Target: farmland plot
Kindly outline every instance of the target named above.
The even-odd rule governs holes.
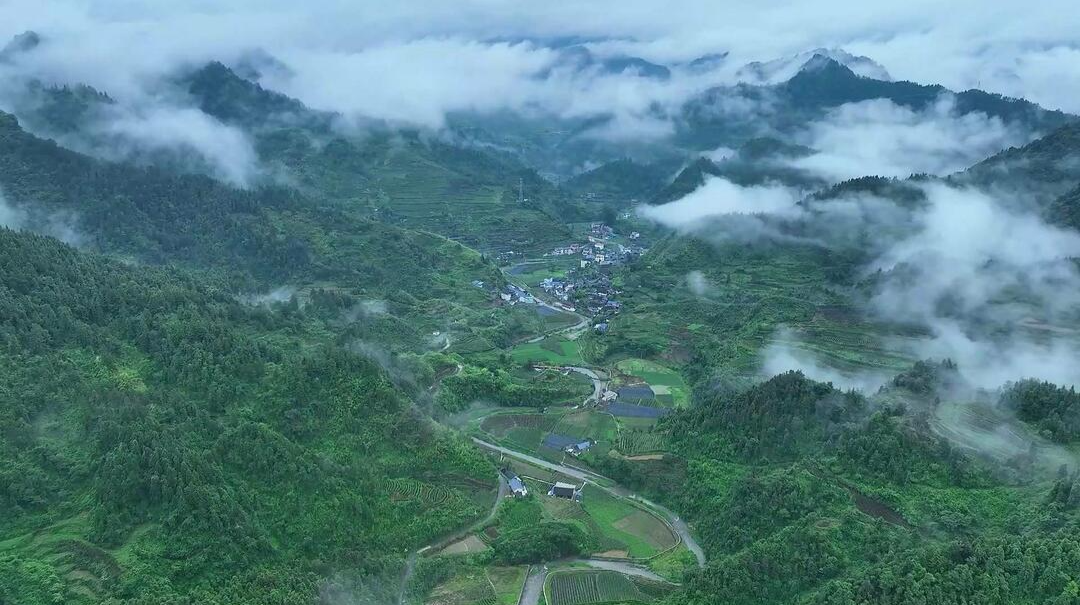
[[[569,571],[552,573],[549,582],[550,605],[585,605],[615,602],[650,602],[654,598],[644,592],[628,577],[613,571],[600,570],[596,571]]]

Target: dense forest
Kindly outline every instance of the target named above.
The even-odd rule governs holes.
[[[133,267],[67,247],[53,239],[0,230],[0,365],[3,369],[0,463],[3,534],[21,546],[0,560],[0,601],[7,603],[124,602],[294,602],[309,599],[336,569],[360,570],[373,578],[400,565],[401,547],[415,545],[462,524],[480,512],[468,495],[473,485],[494,485],[494,467],[457,437],[432,427],[376,363],[326,342],[318,321],[299,312],[245,307],[228,294],[180,270]],[[437,502],[397,497],[392,479],[413,482],[444,494]]]
[[[1026,486],[1022,476],[993,468],[918,429],[919,414],[890,407],[872,411],[881,404],[810,380],[795,372],[775,377],[723,404],[704,402],[701,406],[664,421],[677,441],[682,469],[666,462],[651,470],[615,463],[607,470],[624,482],[635,484],[680,507],[695,524],[711,556],[706,570],[692,577],[686,591],[669,598],[670,603],[968,603],[973,602],[1074,603],[1078,595],[1075,571],[1080,568],[1080,509],[1072,496],[1078,476],[1073,469],[1061,469],[1057,478]],[[670,482],[681,473],[685,481]]]

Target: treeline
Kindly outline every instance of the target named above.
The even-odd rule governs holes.
[[[1003,390],[1000,400],[1000,404],[1016,413],[1021,420],[1032,424],[1047,438],[1060,443],[1069,443],[1080,439],[1080,394],[1072,387],[1061,387],[1048,382],[1029,379],[1010,384]]]
[[[541,407],[562,401],[571,400],[588,392],[582,383],[560,375],[536,376],[528,380],[517,380],[504,368],[492,368],[467,365],[458,372],[442,380],[438,403],[443,409],[450,412],[460,411],[477,402],[509,406]]]

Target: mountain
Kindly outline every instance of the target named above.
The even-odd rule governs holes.
[[[662,185],[667,176],[666,172],[662,167],[654,165],[642,165],[628,159],[624,159],[604,164],[592,170],[582,173],[563,183],[563,188],[591,202],[598,202],[623,207],[634,206],[636,202],[651,198]]]
[[[865,56],[856,56],[839,49],[818,48],[814,50],[804,52],[792,57],[777,59],[771,61],[750,63],[738,70],[736,77],[740,80],[755,84],[778,84],[789,80],[801,72],[821,69],[830,61],[846,67],[858,76],[884,81],[892,81],[892,78],[884,67]]]
[[[340,116],[312,111],[298,101],[266,89],[240,77],[221,63],[212,63],[186,77],[186,89],[201,110],[223,122],[245,128],[255,139],[259,157],[272,173],[281,175],[310,197],[324,199],[354,213],[392,224],[431,231],[489,251],[536,250],[548,248],[567,234],[559,219],[563,213],[573,213],[555,187],[512,158],[458,145],[415,130],[401,130],[375,121],[347,127]]]
[[[705,157],[699,157],[681,170],[672,181],[663,188],[649,203],[660,204],[677,200],[687,195],[702,186],[709,176],[721,177],[723,173],[717,163]]]
[[[585,45],[574,44],[557,47],[559,58],[554,68],[562,69],[571,68],[578,71],[597,70],[604,74],[612,75],[633,74],[644,78],[655,79],[663,81],[671,78],[671,70],[666,66],[651,62],[639,57],[619,54],[609,56],[599,57]]]
[[[467,285],[476,278],[499,284],[498,271],[474,251],[436,235],[408,230],[359,217],[338,208],[317,203],[289,189],[268,187],[246,190],[236,189],[205,176],[176,174],[157,168],[144,168],[101,161],[68,150],[23,131],[14,116],[0,113],[0,187],[9,204],[37,218],[40,223],[61,223],[95,249],[146,263],[168,263],[227,272],[248,288],[273,289],[285,284],[300,289],[329,285],[347,290],[358,298],[381,299],[391,296],[402,301],[393,311],[438,331],[441,319],[428,316],[425,306],[446,296],[468,316],[487,316],[467,309],[485,303],[487,295]]]
[[[9,62],[17,60],[21,54],[29,52],[35,49],[41,45],[42,39],[40,35],[33,31],[26,31],[14,37],[0,49],[0,63],[5,62]]]
[[[1048,216],[1053,223],[1069,227],[1080,230],[1080,183],[1075,188],[1056,199],[1051,206],[1048,212]]]
[[[1074,121],[1026,145],[1005,150],[981,162],[952,178],[958,182],[983,186],[991,185],[1006,190],[1013,190],[1031,198],[1043,207],[1080,183],[1080,121]]]
[[[808,191],[825,186],[827,182],[792,165],[792,161],[809,155],[814,152],[806,146],[784,142],[772,137],[758,137],[747,140],[732,154],[717,161],[702,156],[679,171],[678,175],[651,199],[649,203],[660,204],[679,199],[703,185],[708,176],[721,177],[741,186],[754,186],[768,184],[779,184]]]
[[[763,131],[781,135],[790,135],[825,116],[827,111],[844,104],[877,99],[885,99],[914,111],[925,110],[947,94],[954,100],[956,114],[979,112],[1036,133],[1046,133],[1075,119],[1064,112],[1047,110],[1031,102],[976,90],[953,92],[939,85],[923,85],[905,81],[886,81],[858,75],[849,67],[825,55],[815,55],[790,79],[774,85],[740,85],[714,88],[687,102],[683,109],[677,140],[679,144],[693,149],[710,150],[721,146],[736,147],[744,141],[761,135]]]

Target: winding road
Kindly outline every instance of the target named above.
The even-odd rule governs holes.
[[[706,560],[704,552],[693,536],[687,524],[672,511],[619,486],[616,482],[595,472],[549,461],[472,437],[472,441],[478,446],[590,484],[615,496],[630,499],[642,504],[662,516],[696,558],[699,567],[705,567]],[[510,492],[505,478],[500,472],[497,496],[490,511],[484,518],[449,536],[409,554],[402,575],[397,605],[404,605],[407,586],[415,570],[417,558],[427,551],[437,551],[494,521],[500,502]],[[627,562],[582,558],[570,562],[662,582],[668,581],[645,567]],[[549,571],[546,564],[531,566],[523,586],[518,605],[538,605]],[[571,340],[588,328],[589,319],[583,315],[559,309],[537,298],[537,304],[579,317],[579,322],[571,326],[557,329],[534,337],[526,342],[537,342],[556,334],[568,334]],[[566,365],[565,369],[584,375],[592,381],[593,392],[584,402],[598,401],[607,384],[607,379],[591,368]],[[437,388],[445,374],[437,379],[430,390]],[[462,371],[459,363],[449,375]]]

